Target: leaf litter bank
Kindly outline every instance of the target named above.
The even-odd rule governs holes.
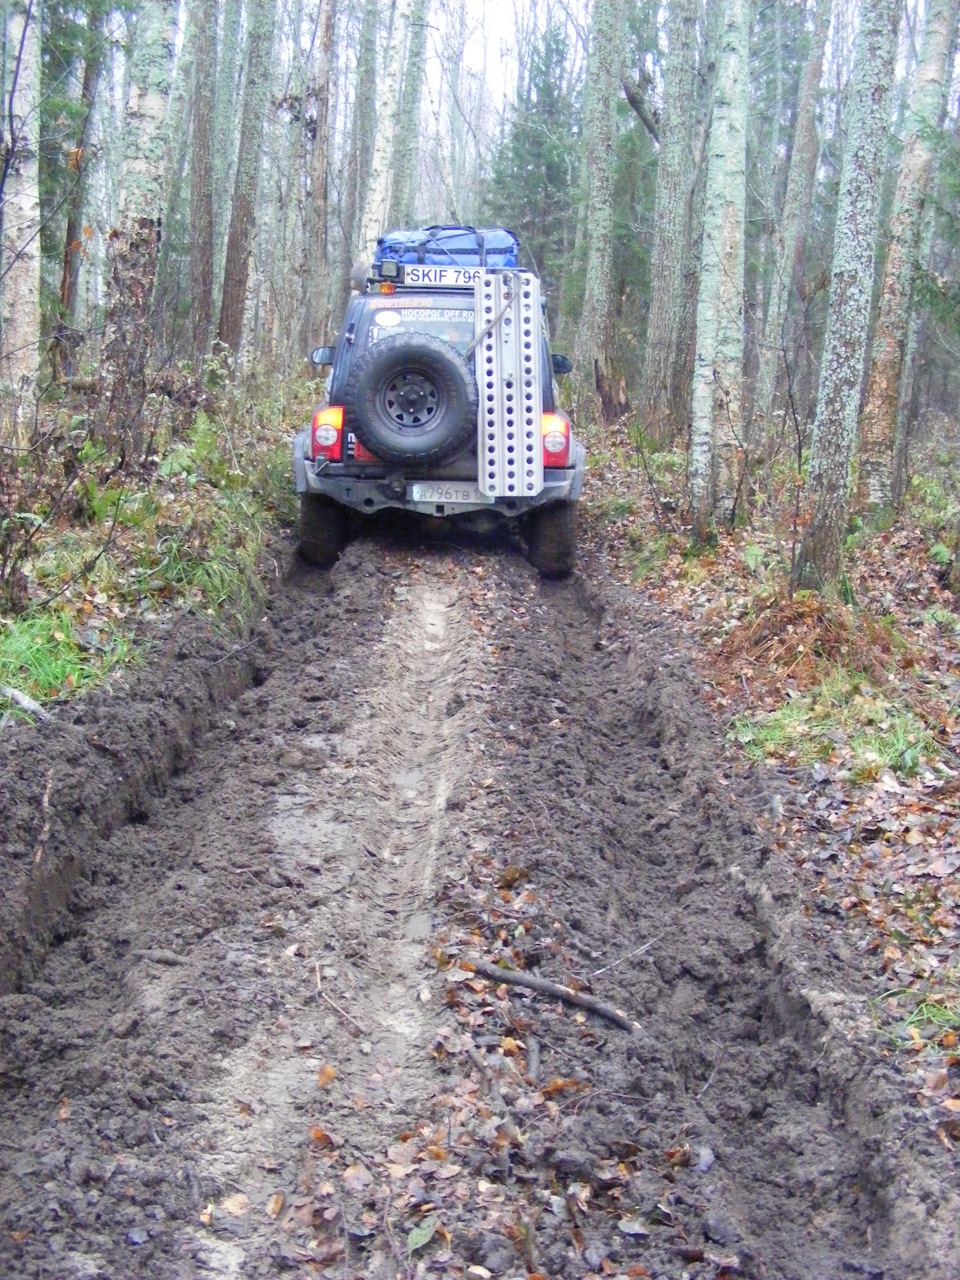
[[[329,576],[298,570],[276,591],[248,647],[228,658],[188,622],[128,691],[73,706],[54,725],[17,729],[2,761],[4,791],[20,802],[3,816],[3,853],[19,896],[5,915],[7,940],[22,942],[18,988],[0,1003],[0,1260],[5,1276],[203,1277],[236,1275],[433,1276],[944,1276],[956,1255],[957,1203],[950,1156],[913,1129],[903,1083],[874,1051],[865,1010],[872,980],[826,920],[795,913],[792,871],[755,822],[764,802],[745,765],[722,755],[720,727],[697,704],[695,679],[656,612],[575,582],[548,587],[504,549],[412,551],[375,535],[352,545]],[[530,973],[602,1001],[641,1025],[632,1034],[581,1007],[479,975],[477,961]],[[155,748],[133,750],[154,723]]]

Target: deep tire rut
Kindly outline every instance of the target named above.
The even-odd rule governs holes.
[[[368,1276],[611,1276],[956,1276],[955,1199],[946,1164],[904,1142],[905,1095],[862,1037],[864,978],[842,942],[790,911],[790,874],[753,819],[764,801],[696,702],[696,685],[656,619],[574,582],[545,586],[515,555],[451,550],[413,554],[373,538],[351,545],[329,575],[300,570],[276,592],[243,657],[247,680],[223,681],[225,699],[175,771],[138,790],[128,821],[75,848],[77,882],[46,958],[0,1006],[0,1272],[11,1277]],[[469,964],[480,957],[589,987],[642,1024],[635,1036],[568,1005],[474,978]]]

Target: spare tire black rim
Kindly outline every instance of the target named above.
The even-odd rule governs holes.
[[[404,430],[429,428],[445,406],[445,397],[442,390],[428,374],[418,370],[404,369],[386,380],[380,395],[381,409],[385,417],[396,427]]]

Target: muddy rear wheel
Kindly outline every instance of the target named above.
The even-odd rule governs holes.
[[[568,502],[542,508],[534,512],[529,518],[526,531],[529,559],[543,578],[556,579],[568,576],[574,568],[576,563],[577,509],[575,503]]]
[[[324,495],[305,493],[301,495],[300,522],[300,552],[303,559],[314,567],[327,568],[335,562],[343,546],[345,523],[343,508]]]

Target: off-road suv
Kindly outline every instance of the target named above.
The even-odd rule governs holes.
[[[362,291],[349,302],[337,346],[316,348],[311,357],[316,366],[332,365],[326,403],[294,442],[294,472],[301,503],[301,551],[307,561],[323,567],[334,562],[342,545],[347,508],[366,515],[390,507],[466,522],[483,532],[503,521],[516,521],[527,544],[529,558],[543,577],[562,577],[573,569],[576,553],[576,508],[585,475],[585,449],[573,436],[570,421],[555,405],[553,377],[571,371],[568,358],[550,354],[537,276],[516,266],[516,241],[510,232],[457,227],[393,233],[382,238]]]

